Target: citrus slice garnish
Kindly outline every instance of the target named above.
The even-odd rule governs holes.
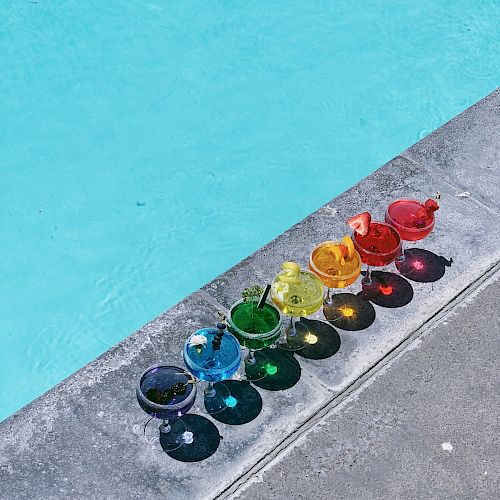
[[[293,271],[294,275],[298,276],[300,272],[300,267],[297,263],[293,262],[283,262],[282,266],[281,266],[283,270]]]
[[[354,257],[356,252],[355,249],[353,242],[350,236],[347,235],[342,238],[342,242],[345,246],[347,249],[347,256],[348,260],[350,260]]]
[[[340,249],[339,245],[333,245],[331,248],[331,250],[336,262],[339,263],[344,259],[341,249]]]

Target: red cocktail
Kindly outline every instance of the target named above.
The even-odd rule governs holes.
[[[362,262],[370,266],[384,266],[389,264],[395,260],[399,253],[401,244],[399,233],[391,225],[381,222],[371,222],[368,232],[365,236],[355,232],[353,236],[353,242],[356,249],[360,255]]]
[[[401,239],[399,233],[389,224],[382,222],[371,222],[371,218],[370,213],[366,212],[348,220],[348,223],[354,230],[352,239],[356,250],[359,254],[363,263],[367,264],[368,268],[362,282],[364,286],[372,284],[370,266],[384,266],[389,264],[395,260],[401,251]]]

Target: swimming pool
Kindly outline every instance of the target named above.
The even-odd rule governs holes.
[[[499,74],[498,16],[493,2],[470,1],[442,2],[294,2],[243,2],[237,5],[210,2],[203,6],[155,1],[22,2],[5,0],[0,5],[0,178],[1,210],[0,421],[179,300],[378,167],[387,160],[496,87]]]

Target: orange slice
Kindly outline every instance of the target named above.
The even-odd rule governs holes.
[[[347,259],[350,260],[354,258],[356,251],[352,240],[350,236],[347,235],[342,238],[343,246],[344,244],[347,249]]]
[[[341,250],[339,245],[335,245],[331,247],[331,250],[337,263],[341,263],[344,259],[343,254]]]

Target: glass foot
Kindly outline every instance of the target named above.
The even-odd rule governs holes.
[[[158,440],[165,451],[173,451],[192,441],[192,437],[181,419],[176,419],[169,422],[168,424],[162,423],[158,427],[157,423],[158,421],[154,419],[150,419],[145,425],[144,430],[146,441],[151,444]],[[155,420],[155,425],[151,425],[152,420]]]
[[[292,326],[290,326],[286,333],[286,336],[277,344],[278,348],[286,351],[293,352],[299,351],[308,345],[305,331],[297,328],[295,328],[295,333]]]
[[[208,395],[205,393],[204,397],[204,401],[205,409],[208,414],[214,414],[218,413],[222,411],[232,404],[232,397],[229,390],[222,382],[218,382],[213,385],[213,394]]]
[[[269,361],[266,355],[260,351],[257,351],[254,355],[253,361],[249,361],[245,358],[245,369],[246,379],[249,381],[256,381],[261,380],[268,375]]]

